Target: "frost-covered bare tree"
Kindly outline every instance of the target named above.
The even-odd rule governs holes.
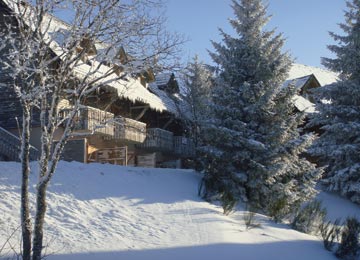
[[[201,141],[201,127],[205,120],[209,118],[210,114],[209,108],[209,104],[211,99],[211,94],[213,83],[213,76],[210,67],[200,61],[196,55],[191,62],[189,62],[183,74],[184,88],[185,96],[185,100],[188,104],[191,115],[191,134],[194,139],[196,148]]]
[[[8,73],[8,86],[14,89],[22,109],[21,146],[22,178],[21,201],[22,245],[23,259],[41,260],[42,256],[43,242],[43,227],[46,210],[46,194],[48,185],[55,172],[60,156],[67,141],[72,135],[75,117],[87,95],[98,88],[127,78],[151,66],[159,71],[175,64],[179,46],[183,40],[180,36],[166,32],[163,28],[163,19],[161,14],[162,2],[157,0],[61,0],[57,1],[43,0],[26,1],[22,0],[0,0],[4,13],[1,17],[0,38],[1,68]],[[37,187],[34,228],[32,229],[28,190],[30,168],[29,159],[31,123],[38,120],[41,131],[41,146],[39,164],[39,179]],[[65,117],[59,117],[59,103],[62,98],[70,100],[71,108]],[[61,124],[63,131],[55,146],[55,133]],[[56,19],[60,15],[65,17],[66,22]]]

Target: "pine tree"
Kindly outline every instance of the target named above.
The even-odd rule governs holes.
[[[235,15],[235,19],[230,19],[230,23],[238,35],[237,39],[220,29],[220,33],[224,39],[222,43],[212,42],[216,52],[210,54],[215,63],[219,65],[221,72],[221,78],[231,85],[238,85],[247,82],[251,84],[255,84],[259,82],[275,81],[275,85],[280,84],[285,80],[291,62],[287,54],[282,54],[281,51],[284,41],[281,34],[276,35],[274,30],[264,32],[263,28],[271,18],[266,13],[267,7],[263,5],[262,0],[232,0],[232,7]]]
[[[340,43],[340,45],[329,45],[328,49],[336,54],[336,58],[323,58],[322,61],[323,65],[332,70],[340,73],[343,80],[354,80],[358,81],[360,78],[360,66],[359,68],[360,54],[359,50],[360,44],[360,1],[357,0],[346,1],[347,9],[344,14],[345,18],[345,23],[342,23],[338,26],[344,31],[345,35],[340,35],[330,32],[330,34],[334,40]]]
[[[319,172],[309,162],[299,157],[311,141],[311,137],[307,136],[300,137],[297,127],[301,124],[303,115],[293,113],[294,106],[291,100],[295,92],[294,88],[283,89],[281,86],[286,77],[291,61],[287,53],[281,51],[284,41],[281,34],[274,36],[274,31],[264,31],[263,27],[269,19],[266,15],[266,9],[261,0],[246,0],[234,1],[232,6],[235,14],[235,19],[229,21],[239,36],[235,38],[221,31],[223,43],[213,43],[216,52],[210,54],[219,67],[219,74],[213,94],[213,118],[209,121],[206,129],[203,133],[207,142],[207,146],[203,148],[206,165],[204,181],[205,186],[204,196],[211,199],[214,195],[228,198],[229,191],[234,199],[250,200],[252,204],[273,213],[274,217],[286,215],[290,210],[291,206],[298,204],[313,194],[314,181],[318,178]]]
[[[346,35],[342,36],[331,33],[332,37],[339,42],[339,45],[332,45],[328,48],[336,54],[336,58],[332,59],[328,58],[323,58],[323,64],[327,67],[335,71],[340,73],[341,80],[338,82],[320,89],[317,92],[319,99],[324,99],[329,102],[321,102],[318,106],[319,111],[310,122],[309,126],[321,126],[324,132],[311,148],[311,153],[319,158],[320,162],[328,167],[326,169],[326,174],[324,182],[329,190],[335,191],[351,199],[352,201],[360,204],[360,93],[360,55],[359,51],[360,47],[360,0],[353,0],[346,3],[348,8],[345,12],[345,23],[339,25],[343,30]]]

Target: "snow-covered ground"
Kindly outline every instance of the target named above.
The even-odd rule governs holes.
[[[149,259],[165,260],[202,259],[268,259],[302,259],[312,260],[336,259],[332,254],[324,249],[321,241],[317,238],[289,229],[286,225],[276,224],[270,221],[264,216],[257,216],[257,221],[262,225],[257,228],[246,230],[242,216],[244,212],[240,210],[229,216],[224,216],[220,207],[203,201],[197,195],[197,189],[200,177],[193,171],[183,170],[135,168],[110,165],[73,163],[61,162],[57,172],[49,188],[48,199],[49,203],[46,220],[46,232],[45,241],[47,246],[45,251],[49,260],[66,259],[124,259],[128,260]],[[20,163],[0,162],[0,249],[11,234],[19,226],[19,197]],[[345,212],[357,214],[359,208],[336,197],[324,194],[320,196],[330,208],[329,212],[333,218]],[[20,239],[17,232],[9,242],[17,249]],[[13,254],[8,242],[0,257],[6,259],[6,254]],[[31,177],[32,200],[35,188],[36,176],[34,172]],[[340,212],[335,210],[339,204],[343,207]]]

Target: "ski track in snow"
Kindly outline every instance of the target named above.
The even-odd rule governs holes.
[[[258,228],[246,230],[242,216],[245,211],[240,210],[229,216],[223,216],[221,207],[203,201],[196,195],[200,176],[192,171],[188,170],[132,168],[111,165],[70,163],[62,162],[49,187],[45,234],[46,253],[49,260],[66,259],[124,259],[128,260],[151,259],[240,259],[273,259],[306,259],[310,260],[337,259],[324,249],[319,239],[290,229],[285,225],[276,224],[268,220],[266,216],[257,215],[257,221],[262,225]],[[19,220],[20,164],[0,161],[0,248],[12,231],[18,227]],[[36,179],[36,164],[33,164],[31,178],[31,199],[33,202]],[[11,240],[12,245],[19,246],[19,231]],[[5,253],[11,255],[11,251],[8,247],[0,255],[0,259]],[[34,207],[32,202],[32,213]]]

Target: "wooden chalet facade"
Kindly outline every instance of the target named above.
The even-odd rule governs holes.
[[[194,146],[192,140],[186,136],[186,130],[179,114],[167,110],[160,112],[150,108],[150,104],[139,102],[132,102],[123,97],[116,97],[117,93],[113,93],[105,90],[100,89],[93,95],[89,95],[84,105],[76,119],[76,123],[74,133],[81,133],[80,137],[73,137],[68,143],[63,154],[63,159],[71,161],[74,160],[85,162],[99,162],[153,167],[160,166],[165,162],[174,161],[184,158],[188,158],[194,156]],[[173,98],[164,90],[156,89],[162,92],[162,100],[164,103],[169,102],[175,106]],[[65,105],[60,113],[66,114],[68,110]],[[138,82],[136,87],[146,89],[143,85]],[[156,82],[151,85],[151,89],[157,88]],[[79,157],[79,153],[84,154],[83,161]]]
[[[105,86],[101,86],[92,93],[88,95],[76,117],[74,134],[67,143],[63,155],[63,159],[70,161],[110,163],[125,165],[155,167],[160,166],[164,163],[174,162],[194,156],[194,144],[186,134],[186,128],[183,122],[182,118],[186,111],[186,106],[179,92],[176,80],[173,74],[159,75],[156,79],[149,69],[135,78],[121,82],[115,82]],[[19,128],[18,119],[22,116],[21,106],[12,86],[12,80],[9,76],[9,68],[0,67],[0,123],[0,160],[19,160],[15,155],[20,143],[18,138]],[[40,132],[38,118],[38,111],[33,111],[32,130],[31,129],[32,159],[36,159],[40,145]],[[0,0],[0,30],[5,28],[10,23],[16,24],[9,15],[12,11],[4,1]],[[72,107],[71,102],[65,98],[59,104],[59,116],[65,118]],[[54,17],[52,21],[56,27],[58,22],[60,30],[64,25]],[[4,59],[6,55],[6,48],[0,54],[0,59]],[[79,77],[83,77],[80,69],[74,73]],[[58,136],[63,132],[61,125],[57,130]],[[11,142],[4,142],[11,136]]]

